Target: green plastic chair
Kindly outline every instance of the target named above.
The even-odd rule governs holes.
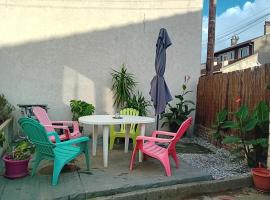
[[[56,132],[46,132],[45,128],[40,123],[33,119],[25,117],[19,119],[19,123],[23,131],[31,142],[35,145],[36,155],[32,171],[32,176],[34,175],[39,164],[43,159],[49,160],[53,160],[54,164],[52,180],[52,185],[57,185],[59,175],[64,165],[68,163],[79,155],[83,152],[85,155],[87,170],[89,170],[89,137],[81,137],[63,142],[61,142],[59,137]],[[56,140],[56,143],[52,143],[49,138],[49,136],[54,136]]]
[[[120,125],[120,131],[115,131],[115,126],[113,125],[110,126],[110,150],[114,149],[113,148],[114,142],[115,142],[115,138],[125,138],[126,129],[126,125],[125,124],[121,124],[123,125]],[[136,138],[139,134],[138,127],[136,131],[136,124],[131,124],[130,127],[129,137],[132,138],[133,143],[133,147],[135,147],[136,143]],[[128,115],[137,116],[139,115],[139,111],[135,110],[137,109],[129,108],[125,108],[120,111],[120,115]]]

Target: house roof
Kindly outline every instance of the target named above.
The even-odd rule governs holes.
[[[220,51],[216,51],[215,54],[224,53],[222,52],[227,52],[229,50],[234,49],[238,47],[243,46],[252,42],[255,42],[253,41],[259,38],[263,37],[266,35],[262,35],[257,37],[256,37],[246,41],[244,41],[240,43],[233,46],[228,47],[224,49],[218,50]]]
[[[233,46],[228,47],[224,49],[218,50],[220,51],[215,52],[215,54],[223,53],[224,52],[228,52],[226,51],[231,50],[241,46],[243,46],[252,42],[253,42],[254,39],[250,39],[252,40],[248,40],[240,43]]]

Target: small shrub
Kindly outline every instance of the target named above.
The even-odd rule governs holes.
[[[94,113],[95,109],[95,107],[91,104],[88,103],[84,101],[78,100],[70,100],[70,106],[72,114],[73,114],[72,119],[72,120],[77,121],[78,121],[78,118],[83,116],[92,115]]]
[[[182,91],[180,95],[176,95],[175,97],[178,101],[177,103],[176,101],[176,106],[171,106],[173,105],[169,104],[168,103],[169,111],[161,115],[161,119],[162,119],[166,120],[162,123],[161,127],[162,127],[167,124],[169,125],[171,131],[176,132],[179,127],[188,117],[191,113],[191,112],[195,110],[195,108],[190,106],[195,104],[194,103],[194,102],[190,100],[187,100],[185,99],[187,94],[191,93],[192,91],[187,89],[187,84],[189,80],[186,75],[185,80],[182,86]]]
[[[21,140],[16,144],[14,149],[8,155],[9,158],[13,160],[24,160],[28,158],[34,153],[35,149],[34,145],[32,144],[27,140]]]
[[[238,111],[232,113],[234,116],[234,120],[226,120],[227,114],[229,113],[225,109],[217,114],[217,119],[215,125],[213,126],[216,130],[216,135],[218,140],[222,140],[223,144],[233,144],[234,148],[233,151],[239,153],[243,152],[247,160],[249,166],[253,167],[257,166],[259,162],[265,162],[266,158],[266,153],[268,145],[268,131],[269,113],[269,109],[267,103],[261,100],[252,113],[245,104],[241,106]],[[221,136],[220,131],[227,129],[237,130],[240,133],[237,135],[229,135]]]
[[[134,93],[133,97],[127,100],[127,106],[125,107],[129,108],[133,108],[139,111],[139,115],[142,116],[146,116],[147,114],[147,107],[151,105],[150,101],[146,100],[144,96],[143,96],[141,92],[138,92],[136,96]]]

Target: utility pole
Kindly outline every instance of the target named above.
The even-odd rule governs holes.
[[[209,0],[209,4],[208,29],[208,35],[207,52],[206,71],[206,75],[211,75],[213,74],[214,66],[214,57],[215,39],[215,31],[216,13],[216,1],[218,0]]]

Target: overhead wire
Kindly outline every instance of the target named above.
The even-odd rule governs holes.
[[[227,37],[232,35],[230,34],[239,34],[244,32],[255,25],[257,25],[263,19],[270,15],[269,11],[268,13],[262,15],[254,19],[252,19],[247,22],[231,26],[230,29],[225,32],[222,33],[216,36],[216,42],[220,41],[224,41],[224,39],[223,39],[224,37],[226,41],[228,39]],[[252,16],[255,16],[259,14],[260,14],[266,10],[270,9],[270,7],[268,7],[261,10]],[[206,45],[207,44],[207,40],[206,40],[202,42],[202,45]]]

